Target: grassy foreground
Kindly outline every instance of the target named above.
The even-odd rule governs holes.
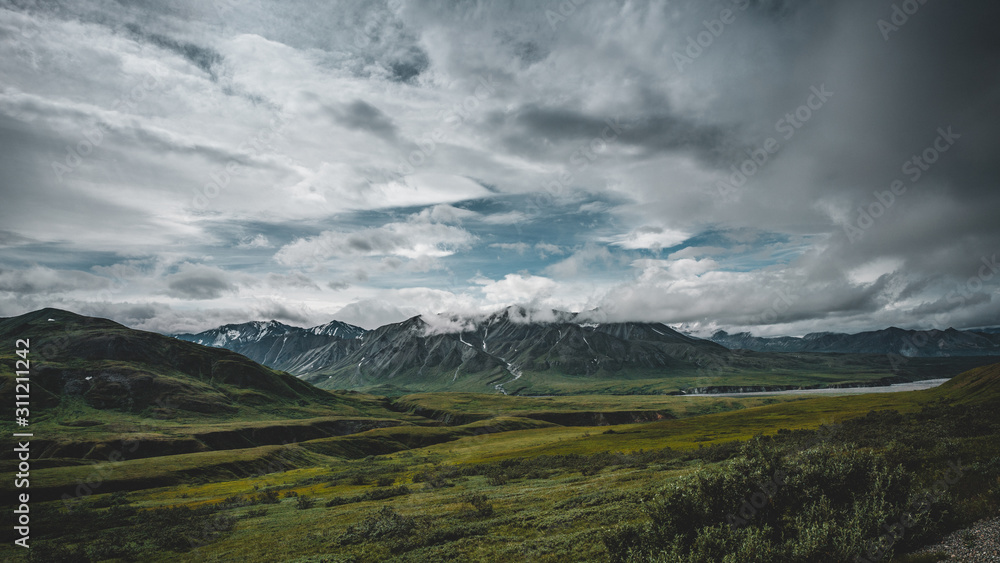
[[[732,399],[681,397],[517,399],[482,396],[412,396],[401,401],[411,407],[486,418],[454,425],[400,425],[285,444],[143,458],[102,464],[90,494],[32,504],[32,549],[27,553],[5,541],[0,558],[13,561],[794,561],[843,561],[872,552],[885,561],[952,529],[998,511],[1000,497],[1000,424],[994,415],[1000,405],[1000,366],[975,369],[936,389],[914,392],[814,398],[756,398],[744,404],[721,403]],[[957,461],[964,474],[932,503],[903,539],[882,552],[874,543],[884,533],[880,525],[897,521],[914,495],[931,486]],[[529,416],[547,412],[612,412],[658,411],[678,418],[611,426],[564,426]],[[33,487],[74,492],[80,482],[94,481],[95,466],[65,466],[37,470]],[[790,477],[738,527],[730,520],[779,468]]]

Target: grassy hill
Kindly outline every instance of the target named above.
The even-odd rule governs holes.
[[[14,393],[15,339],[27,339],[30,343],[30,431],[34,432],[33,455],[41,466],[74,465],[105,458],[126,440],[130,458],[252,447],[355,432],[380,426],[426,421],[390,410],[386,399],[362,394],[321,390],[287,374],[266,368],[230,351],[200,346],[148,332],[137,331],[104,319],[89,318],[54,309],[45,309],[27,315],[0,320],[0,341],[7,343],[0,352],[0,388],[8,398]],[[16,431],[13,422],[13,400],[2,405],[4,431]],[[9,468],[13,460],[3,460],[3,468]]]

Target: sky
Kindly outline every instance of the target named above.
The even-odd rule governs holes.
[[[447,1],[0,1],[0,317],[53,306],[163,333],[200,331],[227,323],[272,319],[304,327],[336,319],[370,328],[419,314],[479,315],[511,304],[588,313],[601,321],[660,321],[702,335],[720,329],[770,335],[886,328],[969,328],[1000,325],[1000,72],[999,4],[992,1],[897,0]]]

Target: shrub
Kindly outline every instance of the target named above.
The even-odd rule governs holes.
[[[489,503],[486,495],[479,493],[464,493],[461,498],[462,501],[471,505],[474,513],[480,517],[488,517],[493,515],[494,511],[492,504]]]
[[[280,502],[279,497],[277,492],[273,490],[266,490],[252,497],[254,504],[276,504]]]
[[[247,519],[266,516],[268,513],[268,508],[255,508],[249,510],[243,514],[243,518]]]
[[[412,534],[415,526],[415,520],[411,517],[400,515],[392,507],[384,506],[375,513],[371,514],[359,523],[348,527],[342,535],[339,542],[343,545],[355,544],[368,540],[379,540],[393,538],[403,538]]]
[[[405,486],[396,486],[398,487],[374,489],[365,492],[365,493],[351,497],[334,497],[326,503],[326,507],[331,507],[360,502],[375,500],[383,500],[399,496],[410,494],[410,490]]]
[[[848,561],[865,552],[870,541],[882,535],[881,525],[899,519],[915,490],[911,475],[879,454],[842,447],[824,446],[781,460],[772,441],[758,437],[742,446],[740,455],[720,470],[706,470],[674,482],[646,507],[649,523],[623,527],[603,538],[612,561],[641,561],[651,559],[670,562],[751,561],[779,560],[792,563]],[[741,508],[779,468],[788,474],[785,485],[771,488],[768,501],[760,507]],[[919,522],[933,527],[941,507]],[[732,513],[746,519],[743,524],[727,519]],[[919,530],[907,531],[907,538],[920,536]]]

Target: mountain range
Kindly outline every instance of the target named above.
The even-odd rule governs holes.
[[[943,357],[1000,355],[1000,332],[980,331],[963,331],[954,329],[918,331],[891,327],[886,329],[852,334],[825,332],[807,334],[802,337],[756,337],[747,332],[732,334],[721,331],[714,333],[709,339],[731,349],[743,349],[764,352],[805,352],[871,354],[895,354],[907,357]]]
[[[893,328],[854,335],[830,333],[811,334],[803,338],[757,338],[746,333],[731,335],[720,331],[707,340],[684,334],[662,323],[630,322],[597,322],[589,315],[559,311],[537,312],[515,305],[481,317],[419,316],[370,330],[335,321],[319,327],[299,328],[272,321],[228,325],[196,334],[175,335],[179,339],[233,350],[272,368],[284,370],[324,389],[361,389],[382,393],[446,390],[490,391],[505,393],[559,393],[582,385],[599,392],[659,392],[664,378],[674,378],[673,388],[718,384],[703,379],[739,373],[789,374],[820,370],[846,375],[859,369],[854,360],[829,353],[865,355],[865,370],[888,377],[901,375],[900,362],[916,370],[931,370],[936,364],[915,359],[959,356],[973,358],[1000,354],[1000,335],[965,331],[909,331]],[[622,386],[621,381],[639,381],[635,386]]]
[[[337,363],[360,346],[362,337],[367,331],[360,327],[337,321],[309,328],[294,327],[272,320],[265,322],[259,321],[227,325],[195,334],[178,334],[173,336],[179,339],[207,346],[223,348],[239,353],[260,364],[294,374],[308,373]]]
[[[520,307],[509,307],[480,319],[445,318],[428,320],[418,316],[399,323],[383,326],[362,336],[363,345],[339,362],[317,371],[304,374],[302,378],[321,387],[355,387],[400,382],[408,385],[419,384],[424,389],[490,386],[501,392],[518,392],[526,386],[521,380],[525,373],[578,378],[632,377],[637,373],[697,369],[699,365],[729,354],[728,350],[718,344],[684,335],[660,323],[590,323],[574,314],[554,311],[543,321],[532,320],[530,312]],[[446,329],[437,328],[438,323],[446,325]]]

